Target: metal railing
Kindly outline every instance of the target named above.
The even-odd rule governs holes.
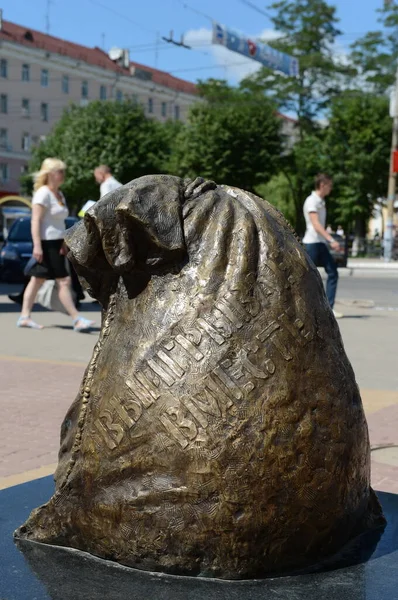
[[[382,238],[375,238],[371,239],[363,237],[359,238],[354,238],[353,236],[349,236],[346,242],[347,252],[348,257],[355,258],[378,258],[382,259],[384,256],[384,243]],[[398,260],[398,237],[396,237],[394,241],[392,260]]]

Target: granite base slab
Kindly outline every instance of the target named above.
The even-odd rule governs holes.
[[[0,491],[0,600],[344,600],[398,600],[398,495],[383,493],[378,493],[388,524],[377,540],[370,546],[366,543],[356,550],[356,556],[347,557],[348,566],[340,566],[324,572],[251,581],[238,581],[234,582],[164,575],[160,573],[150,573],[121,566],[78,551],[29,542],[14,544],[13,532],[26,518],[32,509],[46,502],[53,493],[53,482],[51,476]]]

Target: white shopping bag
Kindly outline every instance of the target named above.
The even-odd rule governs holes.
[[[68,314],[61,302],[59,298],[57,281],[53,280],[46,280],[39,290],[36,297],[36,301],[44,307],[48,309],[66,314]],[[71,288],[71,292],[74,303],[77,295],[75,293]]]

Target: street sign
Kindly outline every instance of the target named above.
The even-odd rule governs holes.
[[[398,152],[396,149],[393,153],[393,173],[398,173]]]
[[[290,76],[299,76],[299,64],[298,59],[276,50],[265,44],[254,41],[216,22],[213,22],[213,33],[212,40],[213,44],[221,45],[232,51],[236,52],[259,62],[267,67]]]

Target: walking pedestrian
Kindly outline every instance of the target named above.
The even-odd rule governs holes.
[[[333,183],[331,178],[327,174],[321,173],[315,178],[315,191],[305,200],[303,210],[306,223],[306,230],[303,242],[308,253],[315,265],[324,267],[327,274],[326,293],[329,304],[336,318],[342,318],[342,314],[334,311],[334,307],[338,281],[338,273],[337,266],[329,250],[328,243],[332,249],[337,250],[340,248],[340,244],[325,229],[327,213],[325,199],[332,191]]]
[[[64,196],[60,189],[64,179],[66,166],[61,160],[54,158],[48,158],[43,161],[40,171],[35,174],[34,194],[32,201],[32,215],[31,224],[33,244],[33,256],[37,261],[28,274],[31,278],[24,293],[21,315],[16,323],[18,327],[40,329],[44,328],[31,319],[31,311],[39,289],[47,279],[55,279],[58,286],[59,298],[67,313],[72,317],[74,330],[80,332],[89,330],[94,323],[81,316],[75,308],[71,292],[71,281],[66,266],[66,260],[64,247],[65,219],[69,213]]]
[[[98,184],[100,184],[100,198],[101,198],[110,192],[122,186],[122,184],[114,178],[108,165],[101,165],[96,167],[94,171],[94,176]]]

